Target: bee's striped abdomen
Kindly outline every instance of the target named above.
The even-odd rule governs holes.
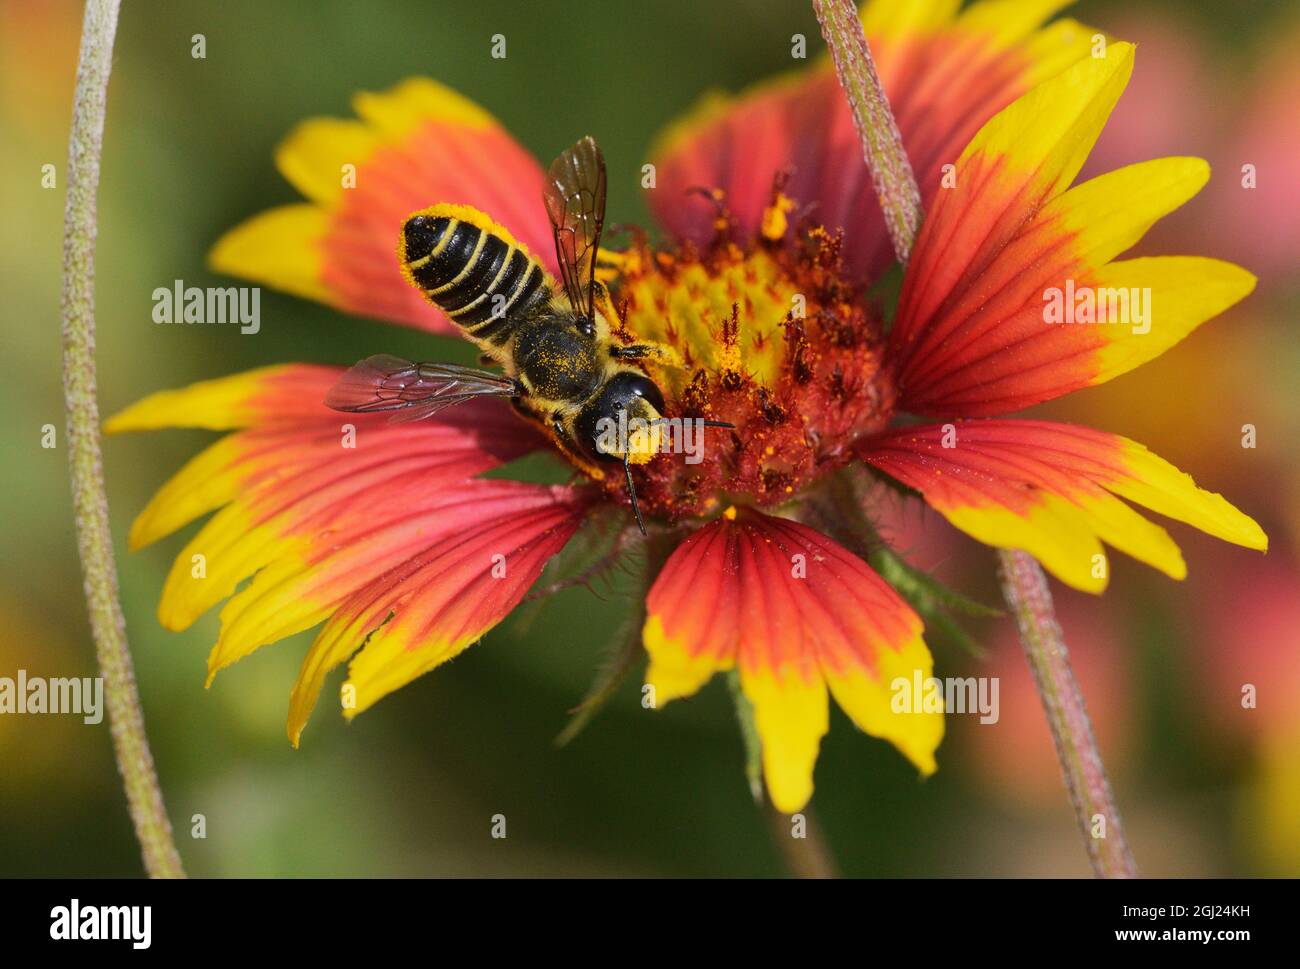
[[[513,323],[529,309],[550,298],[552,284],[546,271],[505,229],[477,210],[464,205],[438,205],[410,216],[403,227],[400,256],[405,274],[424,296],[440,308],[473,339],[501,345],[508,340]]]

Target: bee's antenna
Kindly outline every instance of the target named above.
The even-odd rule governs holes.
[[[629,453],[625,451],[623,458],[626,485],[630,500],[639,529],[643,536],[647,534],[646,529],[639,508],[630,468]]]

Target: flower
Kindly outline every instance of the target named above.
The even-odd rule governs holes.
[[[864,291],[887,260],[886,237],[849,119],[826,63],[725,102],[715,99],[660,141],[651,204],[673,241],[660,247],[641,240],[602,262],[626,337],[670,344],[682,366],[649,362],[670,416],[702,414],[731,423],[696,466],[667,454],[632,469],[654,541],[668,546],[645,600],[646,679],[660,704],[695,692],[718,671],[734,670],[752,707],[768,792],[777,809],[793,813],[808,801],[831,694],[860,729],[890,741],[926,775],[943,732],[942,709],[898,702],[895,682],[929,678],[933,665],[914,609],[860,557],[843,521],[814,514],[813,499],[830,483],[871,469],[918,494],[958,528],[989,545],[1027,549],[1066,584],[1097,593],[1107,584],[1103,541],[1180,579],[1186,570],[1174,541],[1121,498],[1254,549],[1267,541],[1253,521],[1135,442],[1088,428],[1001,416],[1136,368],[1251,291],[1254,278],[1234,265],[1187,256],[1115,261],[1153,222],[1191,197],[1209,176],[1202,161],[1178,158],[1142,163],[1068,189],[1131,73],[1134,50],[1068,21],[1038,26],[1059,4],[980,3],[955,16],[955,4],[879,1],[863,14],[928,207],[889,329]],[[172,478],[134,523],[134,548],[220,508],[176,560],[159,607],[163,624],[180,629],[226,597],[211,674],[262,645],[323,622],[292,695],[288,732],[296,745],[328,671],[351,658],[341,697],[348,718],[477,641],[520,601],[550,558],[602,507],[628,513],[618,481],[546,487],[474,476],[550,443],[502,405],[467,404],[417,424],[388,424],[373,414],[341,418],[321,404],[339,369],[288,364],[153,395],[108,421],[108,431],[180,426],[235,429]],[[447,334],[453,326],[403,280],[392,249],[404,218],[435,200],[482,208],[555,271],[541,196],[543,170],[480,108],[434,81],[410,80],[385,93],[357,96],[358,121],[308,120],[277,151],[279,168],[311,201],[266,212],[223,237],[212,253],[213,266],[355,312]],[[1045,323],[1043,294],[1064,287],[1141,287],[1152,296],[1147,328]],[[355,165],[355,188],[340,187],[343,165]],[[682,194],[691,185],[713,190],[698,200]],[[903,423],[910,414],[942,423]]]

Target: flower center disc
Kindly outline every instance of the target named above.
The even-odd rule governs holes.
[[[639,501],[645,513],[671,519],[707,514],[734,501],[761,506],[781,504],[817,478],[849,463],[855,440],[885,428],[893,410],[894,392],[880,369],[881,325],[859,290],[842,280],[838,239],[816,227],[795,250],[761,244],[748,250],[724,241],[703,255],[690,246],[670,253],[635,247],[622,255],[613,299],[622,316],[627,338],[667,345],[680,360],[680,366],[654,361],[646,367],[665,395],[668,417],[713,419],[733,423],[736,428],[688,428],[670,435],[666,451],[634,470]],[[620,492],[622,484],[611,475],[605,486]]]

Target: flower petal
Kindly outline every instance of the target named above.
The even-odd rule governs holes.
[[[381,576],[449,534],[463,534],[486,520],[502,518],[529,501],[550,500],[549,492],[507,481],[455,480],[430,488],[435,482],[422,468],[385,479],[383,483],[384,504],[360,503],[333,511],[329,529],[302,536],[288,551],[282,544],[279,555],[256,574],[251,582],[228,601],[221,613],[221,633],[209,659],[209,677],[259,647],[311,627],[326,619],[346,598],[376,576]]]
[[[320,206],[300,203],[277,207],[256,215],[222,236],[209,255],[209,264],[214,271],[237,276],[278,289],[293,295],[335,306],[341,306],[340,297],[326,285],[323,278],[324,242],[330,227],[330,214]]]
[[[1204,257],[1165,256],[1140,258],[1109,263],[1097,271],[1095,286],[1101,290],[1135,290],[1143,288],[1150,290],[1153,316],[1148,333],[1122,326],[1106,332],[1110,339],[1098,349],[1095,359],[1097,370],[1090,382],[1093,386],[1127,372],[1160,355],[1203,323],[1231,307],[1253,291],[1257,281],[1254,275],[1232,263]]]
[[[944,731],[941,713],[893,712],[890,695],[896,679],[928,678],[933,664],[921,637],[921,621],[893,590],[861,560],[816,531],[794,522],[746,510],[732,511],[691,535],[669,557],[648,596],[644,639],[651,661],[646,676],[658,704],[693,693],[716,671],[739,667],[742,688],[754,707],[755,722],[762,742],[765,780],[774,806],[787,813],[799,810],[811,796],[813,770],[820,742],[828,727],[827,686],[853,721],[868,734],[890,740],[926,774],[936,769],[933,754]]]
[[[845,264],[852,276],[870,278],[893,262],[893,256],[850,112],[828,58],[811,69],[763,83],[731,99],[714,92],[661,136],[650,155],[657,165],[657,186],[647,198],[656,218],[677,238],[707,245],[713,235],[713,209],[706,203],[682,194],[692,186],[721,187],[742,236],[757,235],[777,171],[793,168],[784,192],[802,206],[812,204],[811,217],[831,228],[845,228]],[[1040,80],[1054,75],[1087,53],[1093,32],[1070,20],[1039,28],[1067,0],[984,0],[957,15],[955,0],[874,0],[863,7],[863,21],[926,205],[939,189],[944,165],[951,164],[981,124]]]
[[[209,257],[214,270],[250,279],[354,313],[444,333],[458,333],[453,323],[404,282],[394,253],[403,221],[413,212],[439,202],[473,205],[505,224],[554,271],[553,243],[541,197],[544,177],[541,167],[486,111],[449,88],[425,78],[411,78],[382,93],[358,93],[353,103],[360,120],[310,119],[294,130],[276,152],[276,163],[286,178],[313,203],[279,208],[252,218],[220,238]]]
[[[1208,165],[1195,158],[1168,158],[1127,167],[1067,190],[1132,72],[1132,45],[1115,43],[1103,58],[1085,60],[1017,101],[982,128],[957,163],[955,188],[940,193],[925,220],[906,277],[888,350],[905,411],[943,417],[996,416],[1110,379],[1151,359],[1250,292],[1255,278],[1235,265],[1185,256],[1110,262],[1139,240],[1154,222],[1192,197],[1208,180]],[[1076,295],[1104,313],[1109,322],[1075,323]]]
[[[227,430],[271,423],[276,421],[327,414],[322,405],[326,392],[342,371],[338,368],[303,364],[291,364],[264,367],[237,374],[199,382],[180,389],[156,392],[107,419],[104,424],[106,434],[180,427]]]
[[[158,617],[167,628],[182,629],[224,598],[220,636],[209,657],[209,677],[261,646],[328,621],[306,661],[291,703],[290,735],[295,745],[328,671],[355,651],[379,625],[394,617],[354,661],[352,715],[469,644],[508,613],[581,521],[591,499],[588,492],[472,477],[536,449],[545,440],[500,401],[471,401],[416,423],[388,423],[386,415],[340,414],[324,406],[323,398],[344,371],[338,368],[287,364],[154,394],[105,422],[111,432],[177,426],[240,428],[195,458],[161,489],[132,527],[132,547],[153,542],[212,509],[219,509],[178,556],[165,583]]]
[[[1258,525],[1219,495],[1199,489],[1187,475],[1131,440],[1075,425],[1019,420],[978,420],[952,424],[900,428],[872,439],[862,455],[868,463],[917,491],[955,526],[985,544],[1028,551],[1064,583],[1088,592],[1103,592],[1109,576],[1102,541],[1180,580],[1187,572],[1180,552],[1165,530],[1142,517],[1119,497],[1193,526],[1226,541],[1256,549],[1266,549],[1268,540]]]
[[[372,509],[377,498],[387,498],[387,489],[417,476],[425,489],[436,489],[440,482],[457,482],[529,452],[542,440],[504,406],[488,401],[466,404],[418,424],[390,425],[382,415],[342,415],[323,406],[324,394],[343,371],[339,368],[291,365],[264,369],[152,395],[105,422],[111,432],[173,426],[244,427],[194,458],[160,490],[133,523],[130,539],[132,549],[147,545],[213,509],[221,509],[184,548],[168,576],[160,605],[160,619],[167,628],[182,629],[234,590],[245,577],[283,557],[295,556],[306,538],[333,527],[352,510]]]
[[[296,746],[328,672],[355,652],[343,691],[345,717],[351,718],[391,692],[455,656],[503,619],[523,597],[552,555],[561,550],[582,521],[590,505],[589,493],[502,481],[466,482],[445,499],[434,499],[411,515],[394,516],[356,541],[333,537],[307,552],[307,559],[318,556],[299,580],[316,586],[321,597],[337,605],[306,656],[291,701],[287,733]],[[297,594],[293,586],[274,590],[264,607]]]

